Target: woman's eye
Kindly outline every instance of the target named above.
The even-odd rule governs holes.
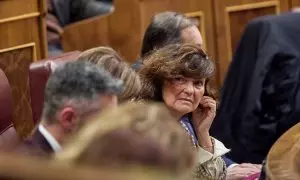
[[[202,87],[204,85],[203,81],[196,81],[194,82],[195,86],[200,87]]]
[[[178,77],[180,78],[175,78],[174,81],[178,83],[183,83],[185,81],[184,78],[182,78]]]

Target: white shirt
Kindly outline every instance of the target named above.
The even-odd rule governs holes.
[[[58,152],[62,150],[62,149],[58,142],[57,141],[42,124],[39,124],[38,129],[41,134],[42,134],[53,150],[54,152]]]
[[[214,159],[218,157],[220,157],[224,155],[230,151],[230,150],[225,147],[223,143],[214,138],[213,137],[214,143],[214,154],[211,153],[207,151],[200,147],[198,147],[198,153],[197,162],[201,164],[202,164],[212,159]]]

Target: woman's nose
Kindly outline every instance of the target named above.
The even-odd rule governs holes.
[[[191,94],[195,91],[194,90],[193,83],[191,82],[186,82],[185,85],[185,89],[184,89],[186,93]]]

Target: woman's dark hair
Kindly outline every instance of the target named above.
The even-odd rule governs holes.
[[[157,14],[153,17],[149,26],[148,26],[144,35],[141,52],[141,57],[143,57],[150,53],[154,50],[162,47],[169,44],[180,43],[181,41],[181,30],[193,26],[194,24],[186,17],[183,14],[174,12],[163,12],[158,14]]]
[[[168,80],[180,77],[188,77],[198,79],[206,78],[205,89],[205,95],[209,96],[215,99],[215,93],[213,89],[209,88],[209,81],[213,74],[215,68],[213,63],[208,57],[206,53],[202,50],[200,46],[191,44],[170,44],[159,49],[155,51],[145,58],[144,63],[139,72],[142,80],[142,89],[140,92],[139,99],[144,100],[162,101],[162,87],[164,80]]]

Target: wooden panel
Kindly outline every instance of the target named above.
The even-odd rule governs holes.
[[[29,68],[27,68],[32,61],[32,60],[36,60],[36,48],[35,43],[31,43],[6,49],[0,50],[0,67],[5,73],[9,80],[9,82],[12,88],[13,98],[13,120],[15,127],[20,134],[24,136],[32,130],[33,125],[31,109],[30,93],[29,88],[30,90],[28,78],[29,73],[28,72]],[[15,75],[18,71],[17,76]]]
[[[289,8],[292,9],[296,8],[300,8],[300,0],[289,0]]]
[[[40,12],[39,9],[39,1],[41,0],[28,0],[20,2],[20,0],[1,0],[0,3],[1,7],[0,8],[1,9],[0,14],[0,20],[14,17],[15,18],[19,16],[21,16],[33,13],[34,12]]]
[[[217,36],[217,45],[219,61],[219,67],[218,67],[220,74],[219,81],[222,83],[224,79],[233,54],[240,38],[240,37],[244,30],[245,25],[254,18],[265,15],[270,15],[288,11],[289,7],[288,1],[284,0],[267,0],[263,1],[259,0],[242,0],[244,1],[236,0],[229,0],[225,1],[215,1],[216,28]]]
[[[13,118],[14,124],[19,134],[25,136],[30,133],[33,127],[32,112],[31,112],[29,87],[28,78],[29,63],[36,59],[44,59],[47,55],[46,28],[45,23],[46,1],[42,0],[27,0],[26,2],[18,0],[1,0],[0,5],[0,68],[4,70],[12,87],[14,100],[13,109],[14,113]]]
[[[69,25],[64,28],[64,31],[62,37],[62,43],[64,51],[69,52],[69,51],[78,50],[83,50],[81,51],[88,49],[92,47],[103,46],[108,46],[109,44],[109,37],[108,20],[107,16],[99,16],[92,18],[75,23]]]
[[[40,50],[41,48],[40,33],[38,26],[39,21],[37,17],[33,18],[29,18],[21,20],[12,21],[5,23],[0,23],[0,40],[1,38],[0,45],[0,50],[5,48],[12,47],[28,43],[33,42],[35,43],[37,48],[40,51],[37,51],[37,56],[40,60],[42,56],[43,57]],[[22,31],[19,30],[22,29]]]
[[[228,44],[228,59],[231,59],[234,52],[238,44],[240,38],[243,32],[246,25],[250,20],[260,16],[268,15],[273,14],[279,14],[280,10],[279,9],[279,2],[275,1],[270,1],[272,2],[266,2],[258,3],[243,5],[227,7],[226,10],[226,27],[227,37],[226,37]]]
[[[205,17],[203,11],[197,11],[199,12],[195,12],[185,13],[185,15],[195,24],[196,24],[199,30],[200,31],[203,38],[203,48],[207,50],[206,38],[207,34],[206,36],[205,23]]]
[[[289,0],[290,2],[290,6],[291,8],[298,7],[300,6],[300,0]]]
[[[131,62],[135,62],[138,57],[140,51],[141,35],[143,32],[141,29],[141,23],[140,0],[114,0],[115,11],[109,18],[109,31],[110,43],[111,47],[121,53],[127,61]]]

